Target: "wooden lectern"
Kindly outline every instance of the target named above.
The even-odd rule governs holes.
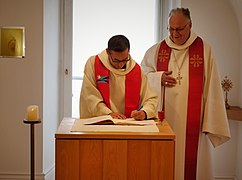
[[[55,135],[56,154],[55,165],[55,180],[110,180],[128,180],[126,179],[135,180],[135,179],[142,180],[174,180],[175,135],[166,121],[164,121],[158,125],[159,132],[140,133],[126,132],[70,132],[72,126],[75,120],[71,118],[64,118],[61,123]]]

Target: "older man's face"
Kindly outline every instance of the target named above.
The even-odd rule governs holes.
[[[190,20],[185,17],[182,13],[176,13],[171,16],[169,20],[169,25],[168,29],[170,33],[170,38],[175,44],[180,45],[184,44],[188,39],[189,38],[192,24]]]

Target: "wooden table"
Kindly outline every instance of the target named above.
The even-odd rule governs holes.
[[[158,125],[159,132],[148,133],[106,132],[69,132],[75,120],[71,118],[64,118],[61,123],[55,135],[56,154],[55,165],[55,179],[60,180],[124,180],[128,179],[133,180],[174,180],[174,166],[175,144],[175,135],[166,121],[164,121]]]

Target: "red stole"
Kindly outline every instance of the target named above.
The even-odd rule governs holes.
[[[204,59],[203,42],[201,38],[197,37],[196,39],[189,48],[189,82],[188,103],[187,116],[186,135],[185,158],[185,167],[184,180],[196,180],[197,160],[198,146],[200,126],[201,115],[202,93],[203,89],[204,67]],[[171,52],[171,48],[167,45],[165,41],[162,41],[158,54],[157,61],[157,71],[167,71]]]
[[[134,68],[127,74],[126,73],[125,86],[125,115],[126,117],[130,117],[133,110],[138,109],[140,101],[141,78],[141,69],[140,67],[137,63]],[[94,67],[95,69],[95,75],[97,87],[101,94],[106,105],[111,109],[110,100],[110,90],[109,83],[110,71],[105,67],[101,61],[98,56],[96,56],[95,61]],[[116,92],[118,97],[119,96],[118,92]]]

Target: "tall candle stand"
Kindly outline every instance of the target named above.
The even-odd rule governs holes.
[[[31,164],[30,162],[31,176],[31,180],[34,180],[35,178],[35,140],[34,142],[35,138],[35,134],[34,129],[35,124],[38,124],[42,122],[39,120],[32,121],[25,119],[22,121],[26,124],[30,124],[30,153],[31,151],[30,156],[30,160]]]

